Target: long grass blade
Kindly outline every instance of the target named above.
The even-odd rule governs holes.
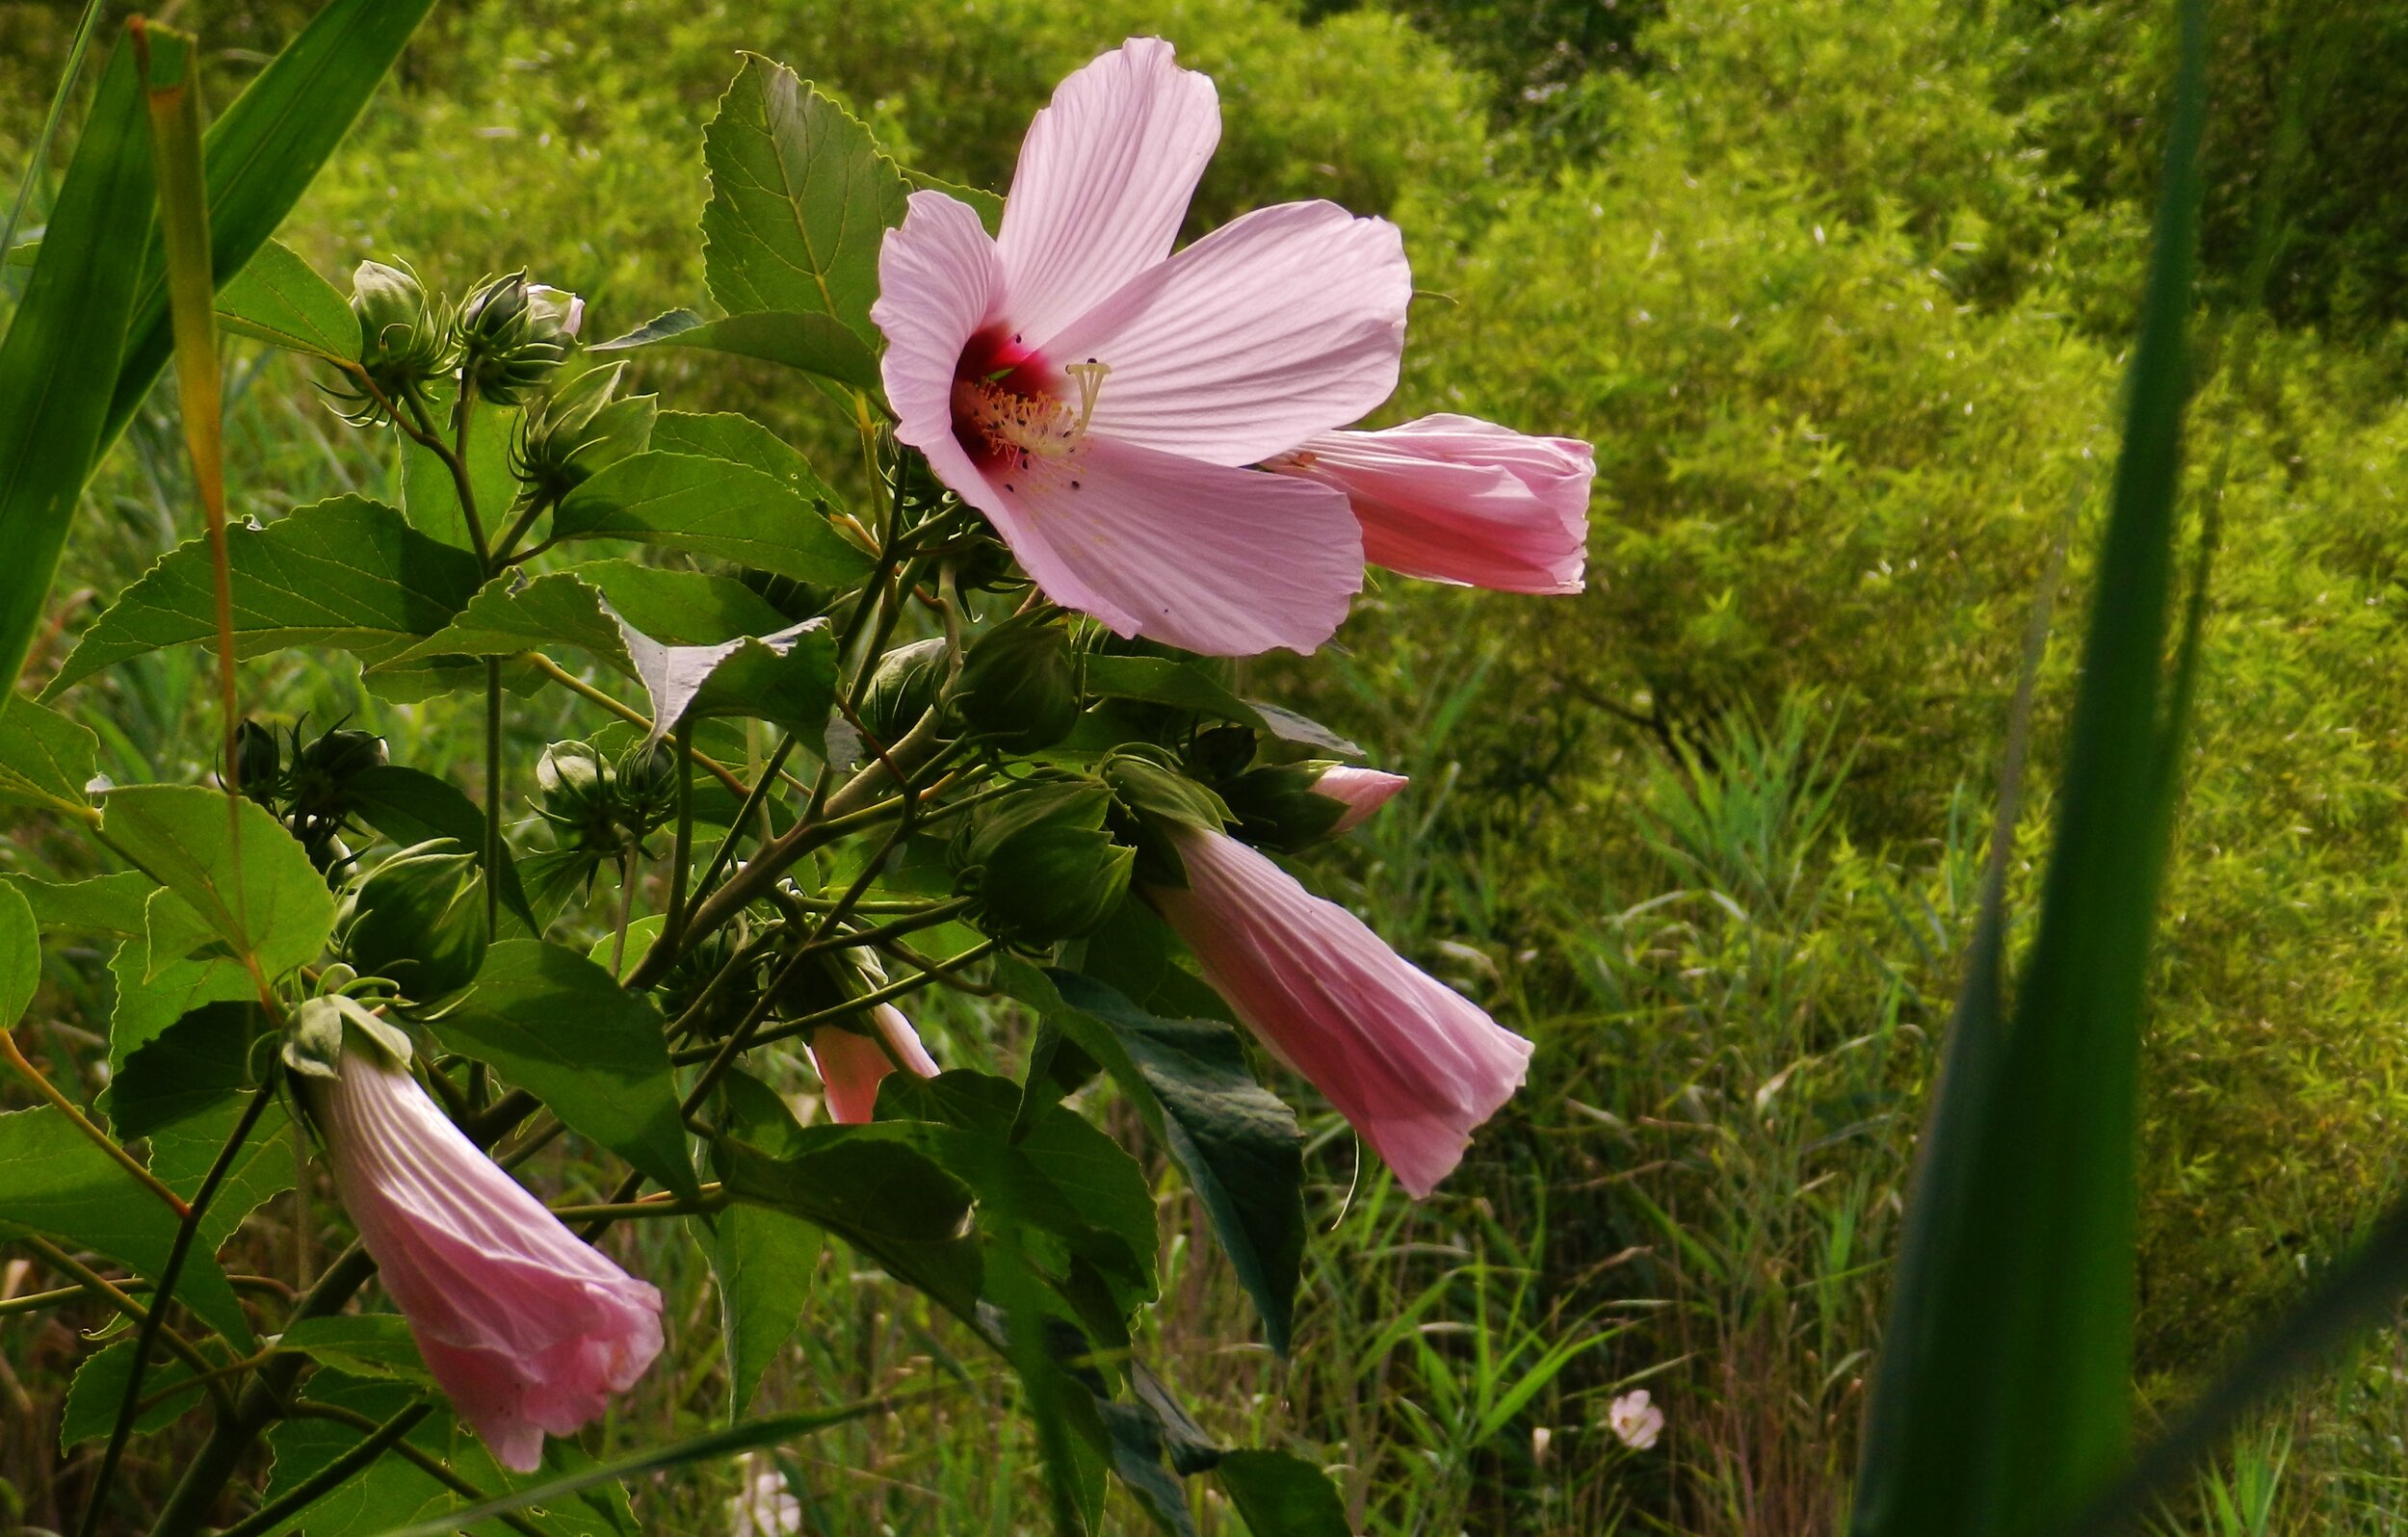
[[[2162,768],[2172,718],[2164,679],[2184,414],[2189,391],[2186,346],[2199,196],[2197,159],[2205,114],[2205,27],[2201,0],[2186,0],[2165,176],[2108,522],[2104,534],[2055,834],[2035,937],[2007,1029],[1976,989],[1993,984],[2000,939],[1995,912],[1986,915],[1968,992],[1973,1041],[1954,1043],[1924,1154],[1925,1193],[1909,1227],[1872,1408],[1853,1525],[1860,1537],[2020,1535],[2063,1520],[2125,1455],[2129,1436],[2134,1275],[2137,1065],[2150,938],[2165,855],[2174,781]]]
[[[56,142],[57,134],[103,10],[102,0],[87,0],[69,47],[52,101],[27,160],[25,170],[5,221],[0,221],[0,256],[9,251]]]

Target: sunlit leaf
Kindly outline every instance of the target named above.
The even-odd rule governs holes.
[[[273,815],[249,800],[239,801],[241,884],[230,879],[236,864],[225,795],[201,787],[144,786],[112,790],[106,797],[103,835],[112,847],[181,899],[237,956],[251,955],[271,980],[319,956],[333,926],[334,899],[301,847]]]

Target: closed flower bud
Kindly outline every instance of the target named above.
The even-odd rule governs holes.
[[[538,284],[528,286],[527,293],[529,310],[538,326],[547,326],[565,338],[575,339],[581,331],[585,304],[581,297],[563,290]]]
[[[1138,850],[1118,844],[1106,824],[1112,805],[1109,792],[1093,782],[1073,780],[1040,783],[984,807],[955,850],[962,887],[977,899],[976,921],[991,936],[1017,947],[1036,949],[1090,931],[1112,916],[1128,891]]]
[[[513,468],[519,479],[543,500],[557,501],[599,470],[645,449],[659,410],[656,396],[615,398],[627,371],[624,363],[587,372],[526,414],[513,448]]]
[[[1254,768],[1218,787],[1247,843],[1284,852],[1294,852],[1356,827],[1408,782],[1401,776],[1322,761]]]
[[[615,772],[614,807],[620,825],[637,839],[667,821],[674,813],[680,776],[676,751],[669,743],[664,742],[632,747],[621,759]]]
[[[863,725],[882,743],[891,745],[915,726],[934,701],[950,663],[947,642],[941,638],[916,642],[885,653],[874,670],[860,712]]]
[[[948,691],[947,702],[967,727],[1006,753],[1035,752],[1062,741],[1076,723],[1081,708],[1076,665],[1064,629],[1035,616],[1008,619],[976,639],[966,651],[961,669]]]
[[[619,847],[612,802],[613,769],[588,742],[571,741],[551,743],[537,763],[537,773],[540,814],[561,831],[563,846],[590,851],[615,853]]]
[[[355,271],[352,307],[361,332],[361,367],[388,397],[420,384],[443,371],[451,361],[446,320],[430,301],[417,276],[406,269],[365,260]]]
[[[337,939],[344,960],[361,974],[388,978],[411,1001],[422,1003],[438,1000],[470,984],[484,961],[490,936],[485,910],[484,876],[476,858],[455,839],[438,839],[405,849],[380,864],[351,896],[349,915]]]
[[[234,777],[244,796],[264,805],[272,802],[281,771],[281,753],[275,731],[247,717],[238,725],[234,753]]]
[[[349,787],[353,778],[366,769],[382,766],[390,760],[387,744],[380,735],[353,728],[340,728],[327,732],[296,751],[287,787],[294,812],[306,819],[336,821],[350,811]]]
[[[491,404],[517,404],[535,390],[566,355],[572,334],[565,326],[567,310],[555,300],[537,304],[521,272],[484,281],[460,307],[454,333],[466,384]]]

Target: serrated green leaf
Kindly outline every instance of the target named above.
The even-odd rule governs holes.
[[[668,411],[658,415],[648,446],[663,452],[716,458],[768,474],[821,509],[833,510],[839,504],[835,492],[813,471],[806,456],[758,422],[736,412],[695,413]]]
[[[800,1128],[789,1155],[775,1158],[738,1139],[723,1136],[714,1144],[712,1161],[732,1199],[793,1216],[834,1235],[905,1283],[913,1285],[962,1318],[975,1322],[982,1268],[978,1241],[966,1229],[974,1199],[971,1189],[913,1146],[907,1133],[891,1125]]]
[[[291,351],[340,361],[356,361],[360,349],[359,327],[346,296],[287,247],[273,240],[262,246],[239,274],[221,287],[215,302],[220,325],[229,331]]]
[[[897,168],[880,153],[868,128],[782,65],[749,54],[704,134],[704,153],[714,191],[702,218],[706,280],[714,300],[727,312],[778,311],[831,316],[875,349],[879,342],[868,311],[877,293],[877,258],[885,231],[903,220],[909,189]]]
[[[174,1238],[178,1219],[169,1207],[50,1106],[0,1115],[0,1164],[10,1175],[0,1185],[0,1229],[13,1226],[35,1230],[109,1257],[154,1280],[163,1271]],[[245,1345],[251,1340],[249,1327],[216,1260],[196,1252],[187,1256],[178,1284],[178,1297],[212,1325]]]
[[[870,557],[837,534],[827,521],[824,506],[776,475],[733,460],[655,449],[605,468],[572,491],[554,514],[554,537],[621,539],[686,551],[805,581],[838,586],[860,578],[870,567]]]
[[[1351,1537],[1352,1530],[1337,1488],[1322,1471],[1288,1453],[1264,1449],[1228,1451],[1216,1466],[1217,1474],[1253,1537]]]
[[[166,1126],[200,1115],[253,1085],[251,1044],[267,1027],[255,1001],[205,1003],[132,1052],[111,1081],[108,1095],[109,1116],[120,1138],[145,1137]]]
[[[1237,1031],[1216,1021],[1158,1018],[1089,977],[1058,969],[1039,970],[1007,956],[996,964],[996,985],[1034,1010],[1112,1075],[1186,1174],[1242,1286],[1256,1305],[1274,1351],[1287,1353],[1305,1230],[1301,1197],[1303,1138],[1291,1109],[1253,1080]]]
[[[249,800],[239,801],[241,883],[238,890],[231,877],[235,860],[224,795],[199,787],[144,786],[112,790],[106,798],[102,835],[113,848],[188,904],[236,956],[251,955],[270,980],[318,957],[331,930],[335,900],[301,847],[272,814]]]
[[[766,636],[746,638],[715,645],[674,646],[655,641],[606,606],[606,612],[616,625],[627,657],[646,692],[652,723],[648,741],[657,741],[688,716],[735,716],[756,717],[790,727],[817,751],[835,694],[835,663],[833,634],[826,618],[814,618]]]
[[[355,817],[403,847],[436,838],[452,837],[483,860],[484,821],[483,810],[461,790],[435,775],[399,765],[381,764],[353,774],[345,786],[345,795]],[[503,937],[539,937],[539,929],[517,873],[515,860],[506,841],[502,849],[500,899],[505,920]],[[523,927],[523,933],[510,930],[511,919]]]
[[[998,194],[951,182],[917,169],[906,168],[902,171],[911,189],[941,193],[971,207],[991,238],[1000,234],[1005,199]]]
[[[13,1029],[28,1007],[40,981],[41,960],[39,927],[31,907],[21,893],[11,885],[0,891],[0,1029]]]
[[[0,801],[67,814],[89,821],[92,814],[86,789],[96,773],[97,738],[88,728],[32,700],[18,697],[9,700],[0,716]]]
[[[571,1129],[610,1149],[670,1190],[693,1197],[698,1190],[691,1163],[659,1013],[647,1000],[620,989],[607,972],[572,950],[530,940],[493,944],[470,994],[432,1027],[447,1048],[483,1062],[545,1103]]]
[[[132,1054],[192,1011],[215,1002],[255,1000],[255,988],[239,963],[223,960],[184,960],[157,969],[152,968],[146,930],[120,945],[110,962],[116,996],[110,1025],[110,1062],[112,1073],[119,1072]]]
[[[875,395],[882,388],[877,357],[870,345],[843,323],[825,314],[757,311],[706,321],[691,309],[670,310],[632,331],[588,349],[598,353],[667,348],[703,350],[776,363]]]
[[[395,1314],[315,1316],[296,1320],[276,1342],[278,1348],[306,1353],[322,1364],[353,1376],[380,1378],[429,1387],[433,1384],[406,1320]]]
[[[136,1344],[131,1337],[118,1339],[85,1359],[76,1370],[59,1419],[59,1450],[65,1456],[81,1443],[110,1436],[121,1406]],[[179,1358],[167,1356],[153,1361],[144,1373],[143,1397],[164,1399],[137,1415],[133,1429],[140,1435],[158,1431],[209,1401],[196,1382],[192,1368]]]
[[[10,552],[6,572],[0,574],[0,678],[13,688],[42,612],[86,477],[112,430],[107,419],[118,378],[118,356],[138,303],[144,247],[153,221],[154,189],[146,115],[133,48],[127,44],[112,51],[22,297],[0,347],[0,547]],[[181,44],[168,39],[165,50],[181,58]]]
[[[246,658],[291,646],[332,645],[352,651],[370,664],[392,657],[443,627],[476,592],[480,576],[473,557],[411,529],[393,508],[356,496],[343,496],[303,508],[272,525],[229,528],[226,538],[238,656]],[[103,667],[153,650],[196,641],[213,646],[217,632],[212,558],[206,540],[193,540],[170,552],[131,586],[93,623],[44,692],[48,698]]]
[[[139,938],[146,934],[145,908],[150,894],[159,888],[140,872],[123,872],[70,883],[48,882],[18,873],[0,877],[27,899],[39,926],[45,932],[62,932],[117,940]]]
[[[718,1287],[728,1378],[730,1424],[740,1422],[766,1373],[786,1345],[810,1302],[824,1240],[820,1229],[784,1212],[758,1206],[735,1205],[707,1218],[691,1218],[691,1231],[709,1261]],[[773,1089],[740,1072],[729,1072],[720,1085],[722,1124],[735,1135],[774,1158],[800,1152],[800,1127]]]
[[[299,1166],[291,1120],[279,1103],[267,1106],[227,1171],[197,1229],[197,1251],[215,1255],[229,1241],[248,1216],[274,1196],[296,1186]],[[193,1199],[246,1108],[241,1098],[229,1098],[204,1112],[158,1129],[150,1137],[149,1166],[154,1175],[187,1200]]]

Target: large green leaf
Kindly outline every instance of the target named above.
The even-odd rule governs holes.
[[[480,519],[488,539],[498,535],[522,489],[510,462],[511,447],[522,414],[518,407],[500,407],[481,403],[472,406],[468,450],[464,462]],[[468,550],[472,542],[454,476],[440,455],[406,436],[400,440],[402,509],[411,527],[454,549]],[[432,422],[448,442],[452,439],[452,390],[438,383],[428,390]]]
[[[914,1147],[908,1134],[894,1125],[817,1126],[800,1129],[781,1158],[729,1136],[714,1143],[713,1161],[726,1190],[735,1200],[800,1219],[845,1240],[898,1279],[916,1287],[962,1318],[976,1322],[982,1269],[979,1241],[966,1229],[974,1202],[973,1190]]]
[[[1088,693],[1099,697],[1131,699],[1168,706],[1247,725],[1273,739],[1348,757],[1363,757],[1360,746],[1304,716],[1279,707],[1243,699],[1207,674],[1200,664],[1165,658],[1095,654],[1085,659],[1085,681]]]
[[[161,1128],[200,1115],[252,1085],[251,1046],[266,1028],[256,1002],[235,1001],[206,1003],[131,1052],[112,1079],[108,1093],[109,1116],[120,1138],[147,1137]]]
[[[90,729],[32,700],[17,697],[0,715],[0,803],[17,804],[90,820],[92,812],[86,790],[96,772],[97,739]]]
[[[293,1322],[279,1338],[279,1348],[305,1352],[320,1363],[353,1376],[382,1378],[432,1388],[432,1380],[405,1319],[391,1313],[308,1316]]]
[[[69,933],[90,938],[119,941],[146,937],[146,903],[157,885],[140,872],[122,872],[69,883],[49,882],[17,873],[0,877],[25,897],[42,932]]]
[[[103,75],[21,301],[0,349],[0,547],[10,552],[5,573],[0,573],[0,678],[13,686],[38,625],[86,477],[105,439],[119,357],[136,306],[154,199],[147,120],[134,49],[117,47]],[[162,60],[182,56],[181,43],[162,38]],[[162,300],[160,358],[165,359],[165,321]]]
[[[448,1048],[484,1062],[542,1101],[571,1129],[608,1148],[672,1191],[691,1196],[697,1192],[659,1013],[647,1000],[620,989],[608,972],[574,951],[528,939],[493,944],[467,1000],[437,1021],[433,1029]]]
[[[680,308],[667,312],[635,330],[593,346],[589,351],[599,353],[666,348],[700,350],[773,362],[873,394],[882,388],[876,354],[859,334],[829,315],[783,312],[752,312],[706,322],[693,310]]]
[[[1268,1341],[1282,1355],[1288,1349],[1305,1230],[1301,1197],[1303,1137],[1290,1109],[1254,1080],[1235,1030],[1217,1021],[1159,1018],[1092,977],[1056,968],[1041,972],[1009,956],[997,963],[996,983],[1008,995],[1029,1005],[1113,1077],[1186,1173],[1243,1287],[1263,1316]]]
[[[260,247],[239,274],[222,285],[215,303],[219,321],[223,329],[290,351],[339,361],[356,361],[362,344],[358,325],[345,295],[289,247],[272,240]]]
[[[768,1369],[787,1344],[810,1301],[824,1241],[821,1229],[787,1213],[762,1206],[740,1204],[691,1222],[694,1237],[708,1258],[719,1291],[729,1391],[729,1422],[740,1422]],[[719,1089],[722,1123],[730,1133],[772,1158],[792,1157],[802,1151],[801,1129],[775,1091],[739,1070],[724,1076]]]
[[[831,316],[875,349],[878,339],[868,311],[877,293],[877,257],[886,229],[902,221],[909,190],[899,169],[881,154],[868,128],[782,65],[748,55],[704,135],[704,152],[714,190],[702,219],[706,281],[716,301],[727,312],[782,311]]]
[[[318,957],[332,928],[334,898],[300,845],[272,814],[249,800],[238,801],[240,885],[232,878],[237,860],[225,795],[199,787],[140,786],[110,791],[106,798],[102,835],[112,847],[187,905],[205,929],[231,948],[236,957],[254,956],[263,975],[272,980]],[[153,949],[160,934],[158,900],[151,903]],[[172,957],[154,953],[149,959],[155,972]]]
[[[2002,1030],[1994,994],[1998,915],[1989,913],[1924,1150],[1869,1419],[1853,1529],[1866,1537],[2029,1533],[2059,1524],[2124,1456],[2130,1432],[2136,1229],[2137,1065],[2153,923],[2165,858],[2174,785],[2161,767],[2183,721],[2160,719],[2183,425],[2189,385],[2185,348],[2199,198],[2197,157],[2204,120],[2204,7],[2188,0],[2162,196],[2109,518],[2106,528],[2039,923],[2009,1025]]]
[[[212,263],[222,290],[271,237],[351,126],[432,5],[432,0],[330,0],[212,124],[203,142]],[[142,281],[124,343],[102,441],[113,441],[147,392],[171,352],[165,260],[155,239],[141,253]]]
[[[134,1352],[134,1339],[124,1336],[86,1358],[77,1368],[60,1416],[59,1449],[64,1456],[82,1443],[109,1436],[122,1402]],[[144,1374],[144,1396],[165,1398],[138,1416],[133,1425],[136,1432],[149,1435],[210,1401],[195,1382],[193,1368],[179,1358],[171,1357],[152,1362]]]
[[[444,627],[478,589],[479,573],[474,557],[414,531],[394,508],[348,494],[301,508],[271,525],[229,528],[227,546],[238,656],[249,657],[293,646],[332,645],[353,651],[370,664],[392,657]],[[211,552],[205,540],[193,540],[170,552],[131,586],[95,621],[44,692],[47,698],[105,666],[146,652],[196,641],[214,644],[217,630]]]
[[[215,1254],[228,1242],[246,1219],[265,1202],[296,1185],[299,1166],[292,1123],[279,1103],[266,1107],[227,1170],[197,1229],[196,1252]],[[240,1098],[228,1098],[200,1113],[161,1128],[150,1135],[150,1172],[187,1200],[193,1199],[246,1108]]]
[[[437,776],[400,765],[376,765],[350,777],[344,794],[354,817],[403,847],[437,838],[453,838],[483,859],[484,812],[461,790]],[[506,920],[514,919],[526,932],[513,934],[505,921],[504,937],[538,937],[540,929],[518,875],[515,860],[506,841],[501,850],[500,898]]]
[[[1352,1530],[1337,1489],[1322,1471],[1290,1454],[1273,1450],[1251,1449],[1226,1452],[1216,1465],[1217,1473],[1253,1537],[1349,1537]]]
[[[555,537],[620,539],[681,550],[806,581],[838,585],[858,579],[870,566],[869,557],[836,534],[826,519],[826,504],[770,471],[731,459],[655,449],[610,465],[573,490],[554,514]]]
[[[30,903],[13,885],[0,892],[0,1029],[12,1029],[22,1017],[39,988],[41,972],[40,932]]]
[[[193,1011],[213,1003],[256,1000],[256,990],[244,969],[234,961],[212,958],[178,960],[163,966],[152,965],[147,925],[147,902],[145,899],[144,930],[119,946],[110,963],[116,997],[110,1026],[110,1063],[112,1074],[121,1071],[133,1054]]]
[[[13,1226],[40,1232],[113,1259],[154,1280],[164,1268],[175,1237],[177,1217],[164,1203],[54,1108],[49,1106],[0,1115],[0,1164],[10,1175],[0,1185],[0,1232]],[[250,1339],[249,1328],[216,1260],[196,1251],[186,1258],[177,1289],[179,1298],[211,1324],[243,1342]]]

